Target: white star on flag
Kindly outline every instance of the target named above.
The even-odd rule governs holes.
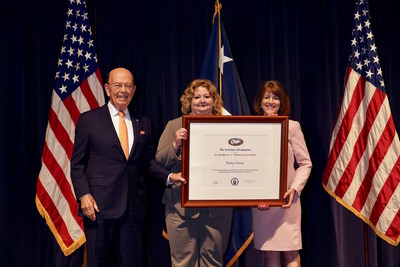
[[[222,46],[221,51],[220,63],[219,66],[221,70],[222,75],[223,73],[223,69],[224,63],[226,63],[232,61],[233,61],[233,59],[226,56],[225,57],[224,50],[224,46]]]

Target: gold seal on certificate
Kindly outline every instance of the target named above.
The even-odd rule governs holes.
[[[288,124],[288,116],[282,116],[268,117],[264,116],[183,116],[183,126],[189,131],[189,138],[183,145],[182,168],[183,175],[187,180],[187,184],[182,186],[182,206],[187,207],[226,206],[257,206],[260,202],[267,203],[271,206],[278,206],[284,203],[283,195],[286,189],[287,144]]]

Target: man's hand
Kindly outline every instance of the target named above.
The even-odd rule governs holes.
[[[186,180],[182,177],[181,176],[181,172],[179,173],[171,173],[170,178],[169,176],[169,181],[172,183],[180,185],[179,184],[181,183],[186,184]]]
[[[93,221],[95,221],[96,217],[95,211],[99,212],[99,210],[95,200],[94,199],[91,194],[86,194],[80,199],[81,203],[81,208],[85,216],[92,220]]]

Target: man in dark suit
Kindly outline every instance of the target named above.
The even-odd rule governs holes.
[[[108,80],[105,84],[105,90],[109,98],[108,104],[94,110],[81,114],[76,125],[74,148],[71,160],[71,176],[76,196],[80,205],[80,214],[84,220],[84,227],[87,243],[87,262],[89,267],[96,266],[141,266],[141,234],[144,221],[146,206],[146,175],[160,179],[164,184],[186,182],[179,174],[170,173],[155,162],[150,122],[146,117],[138,115],[128,108],[136,89],[133,75],[128,69],[118,68],[111,71],[108,75]],[[119,137],[127,136],[127,140],[120,142]],[[125,124],[123,132],[119,127]]]

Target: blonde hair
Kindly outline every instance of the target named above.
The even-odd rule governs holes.
[[[199,87],[203,87],[207,89],[209,93],[213,100],[213,109],[212,114],[215,115],[221,115],[222,113],[223,102],[215,86],[210,80],[204,79],[195,79],[187,86],[183,94],[180,99],[181,103],[181,110],[183,115],[187,115],[191,113],[191,103],[195,93],[195,90]]]

